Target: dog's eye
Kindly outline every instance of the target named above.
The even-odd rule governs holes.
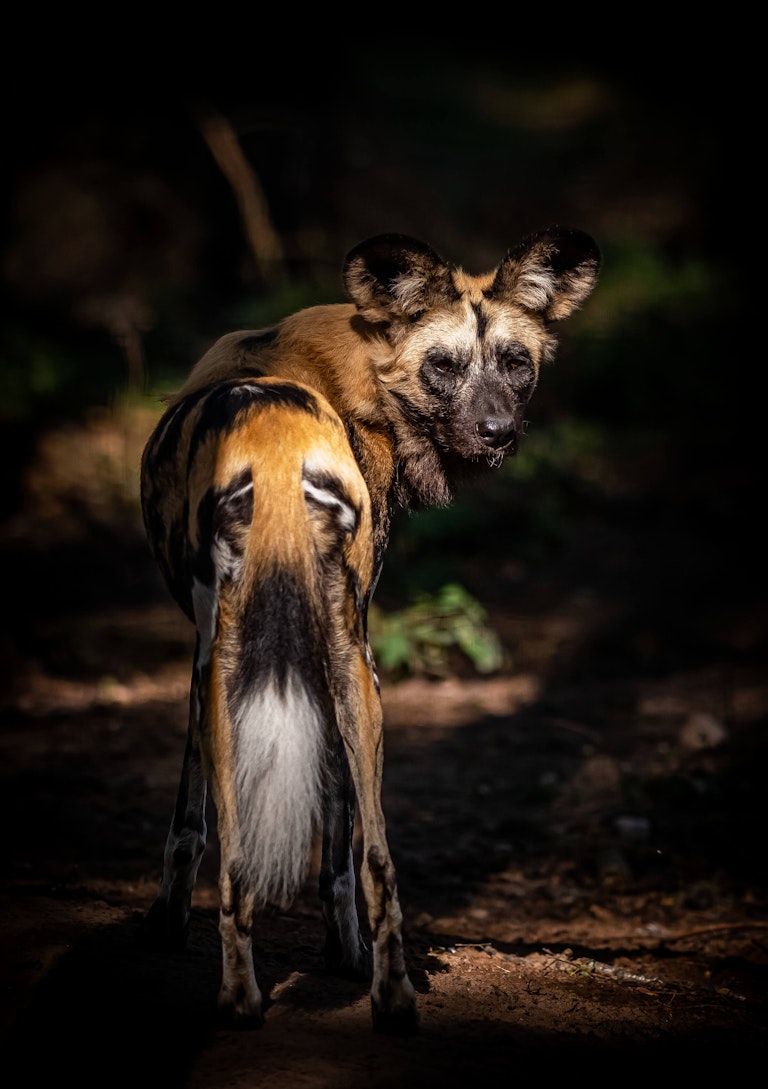
[[[444,374],[449,374],[454,372],[456,368],[456,362],[453,356],[446,354],[431,353],[429,357],[429,362],[435,369]]]
[[[500,366],[513,370],[530,363],[530,358],[528,352],[519,345],[500,349],[497,353],[497,359]]]

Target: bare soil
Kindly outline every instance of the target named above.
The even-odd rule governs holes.
[[[155,894],[184,743],[191,632],[159,583],[135,518],[116,526],[70,496],[43,519],[23,511],[5,526],[2,541],[7,599],[15,600],[7,622],[0,769],[6,819],[2,879],[2,1053],[13,1084],[156,1085],[206,1089],[481,1085],[536,1072],[634,1083],[649,1077],[735,1074],[768,1054],[768,886],[765,845],[766,713],[765,608],[747,558],[734,564],[724,530],[705,534],[685,517],[592,515],[572,524],[567,544],[536,564],[481,562],[467,568],[509,653],[507,666],[491,678],[464,671],[440,681],[418,678],[386,684],[385,813],[398,874],[410,971],[419,995],[421,1032],[404,1040],[373,1033],[366,986],[324,974],[315,860],[305,889],[290,912],[261,915],[254,928],[257,974],[270,1002],[262,1030],[239,1032],[218,1026],[214,1010],[220,961],[217,926],[215,813],[196,896],[189,949],[165,956],[140,945],[141,922]]]

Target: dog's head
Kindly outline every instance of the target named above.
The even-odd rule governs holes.
[[[407,433],[430,440],[450,464],[459,461],[499,465],[505,455],[515,453],[522,429],[525,407],[535,388],[541,363],[552,359],[557,343],[551,325],[569,316],[590,295],[598,275],[600,256],[595,240],[580,230],[551,227],[528,237],[491,272],[475,277],[446,262],[424,243],[398,233],[381,235],[358,244],[347,256],[342,275],[348,295],[357,306],[360,331],[371,338],[371,356]],[[386,347],[377,352],[376,341]]]

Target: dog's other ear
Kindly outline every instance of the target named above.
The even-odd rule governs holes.
[[[343,266],[342,277],[347,294],[367,320],[375,323],[410,320],[427,309],[441,305],[457,297],[449,265],[425,243],[402,234],[383,234],[361,242],[348,253]]]
[[[550,227],[526,237],[515,250],[509,251],[497,269],[493,283],[488,295],[499,300],[508,300],[540,314],[547,320],[558,321],[567,317],[584,302],[595,286],[600,266],[600,252],[593,238],[584,232],[577,229]]]

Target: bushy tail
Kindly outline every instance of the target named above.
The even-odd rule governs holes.
[[[319,708],[296,671],[290,669],[283,684],[274,676],[258,686],[240,708],[233,722],[235,800],[240,841],[237,866],[238,876],[255,896],[257,908],[268,902],[286,907],[294,898],[306,876],[313,838],[320,812],[324,771],[324,722]]]

